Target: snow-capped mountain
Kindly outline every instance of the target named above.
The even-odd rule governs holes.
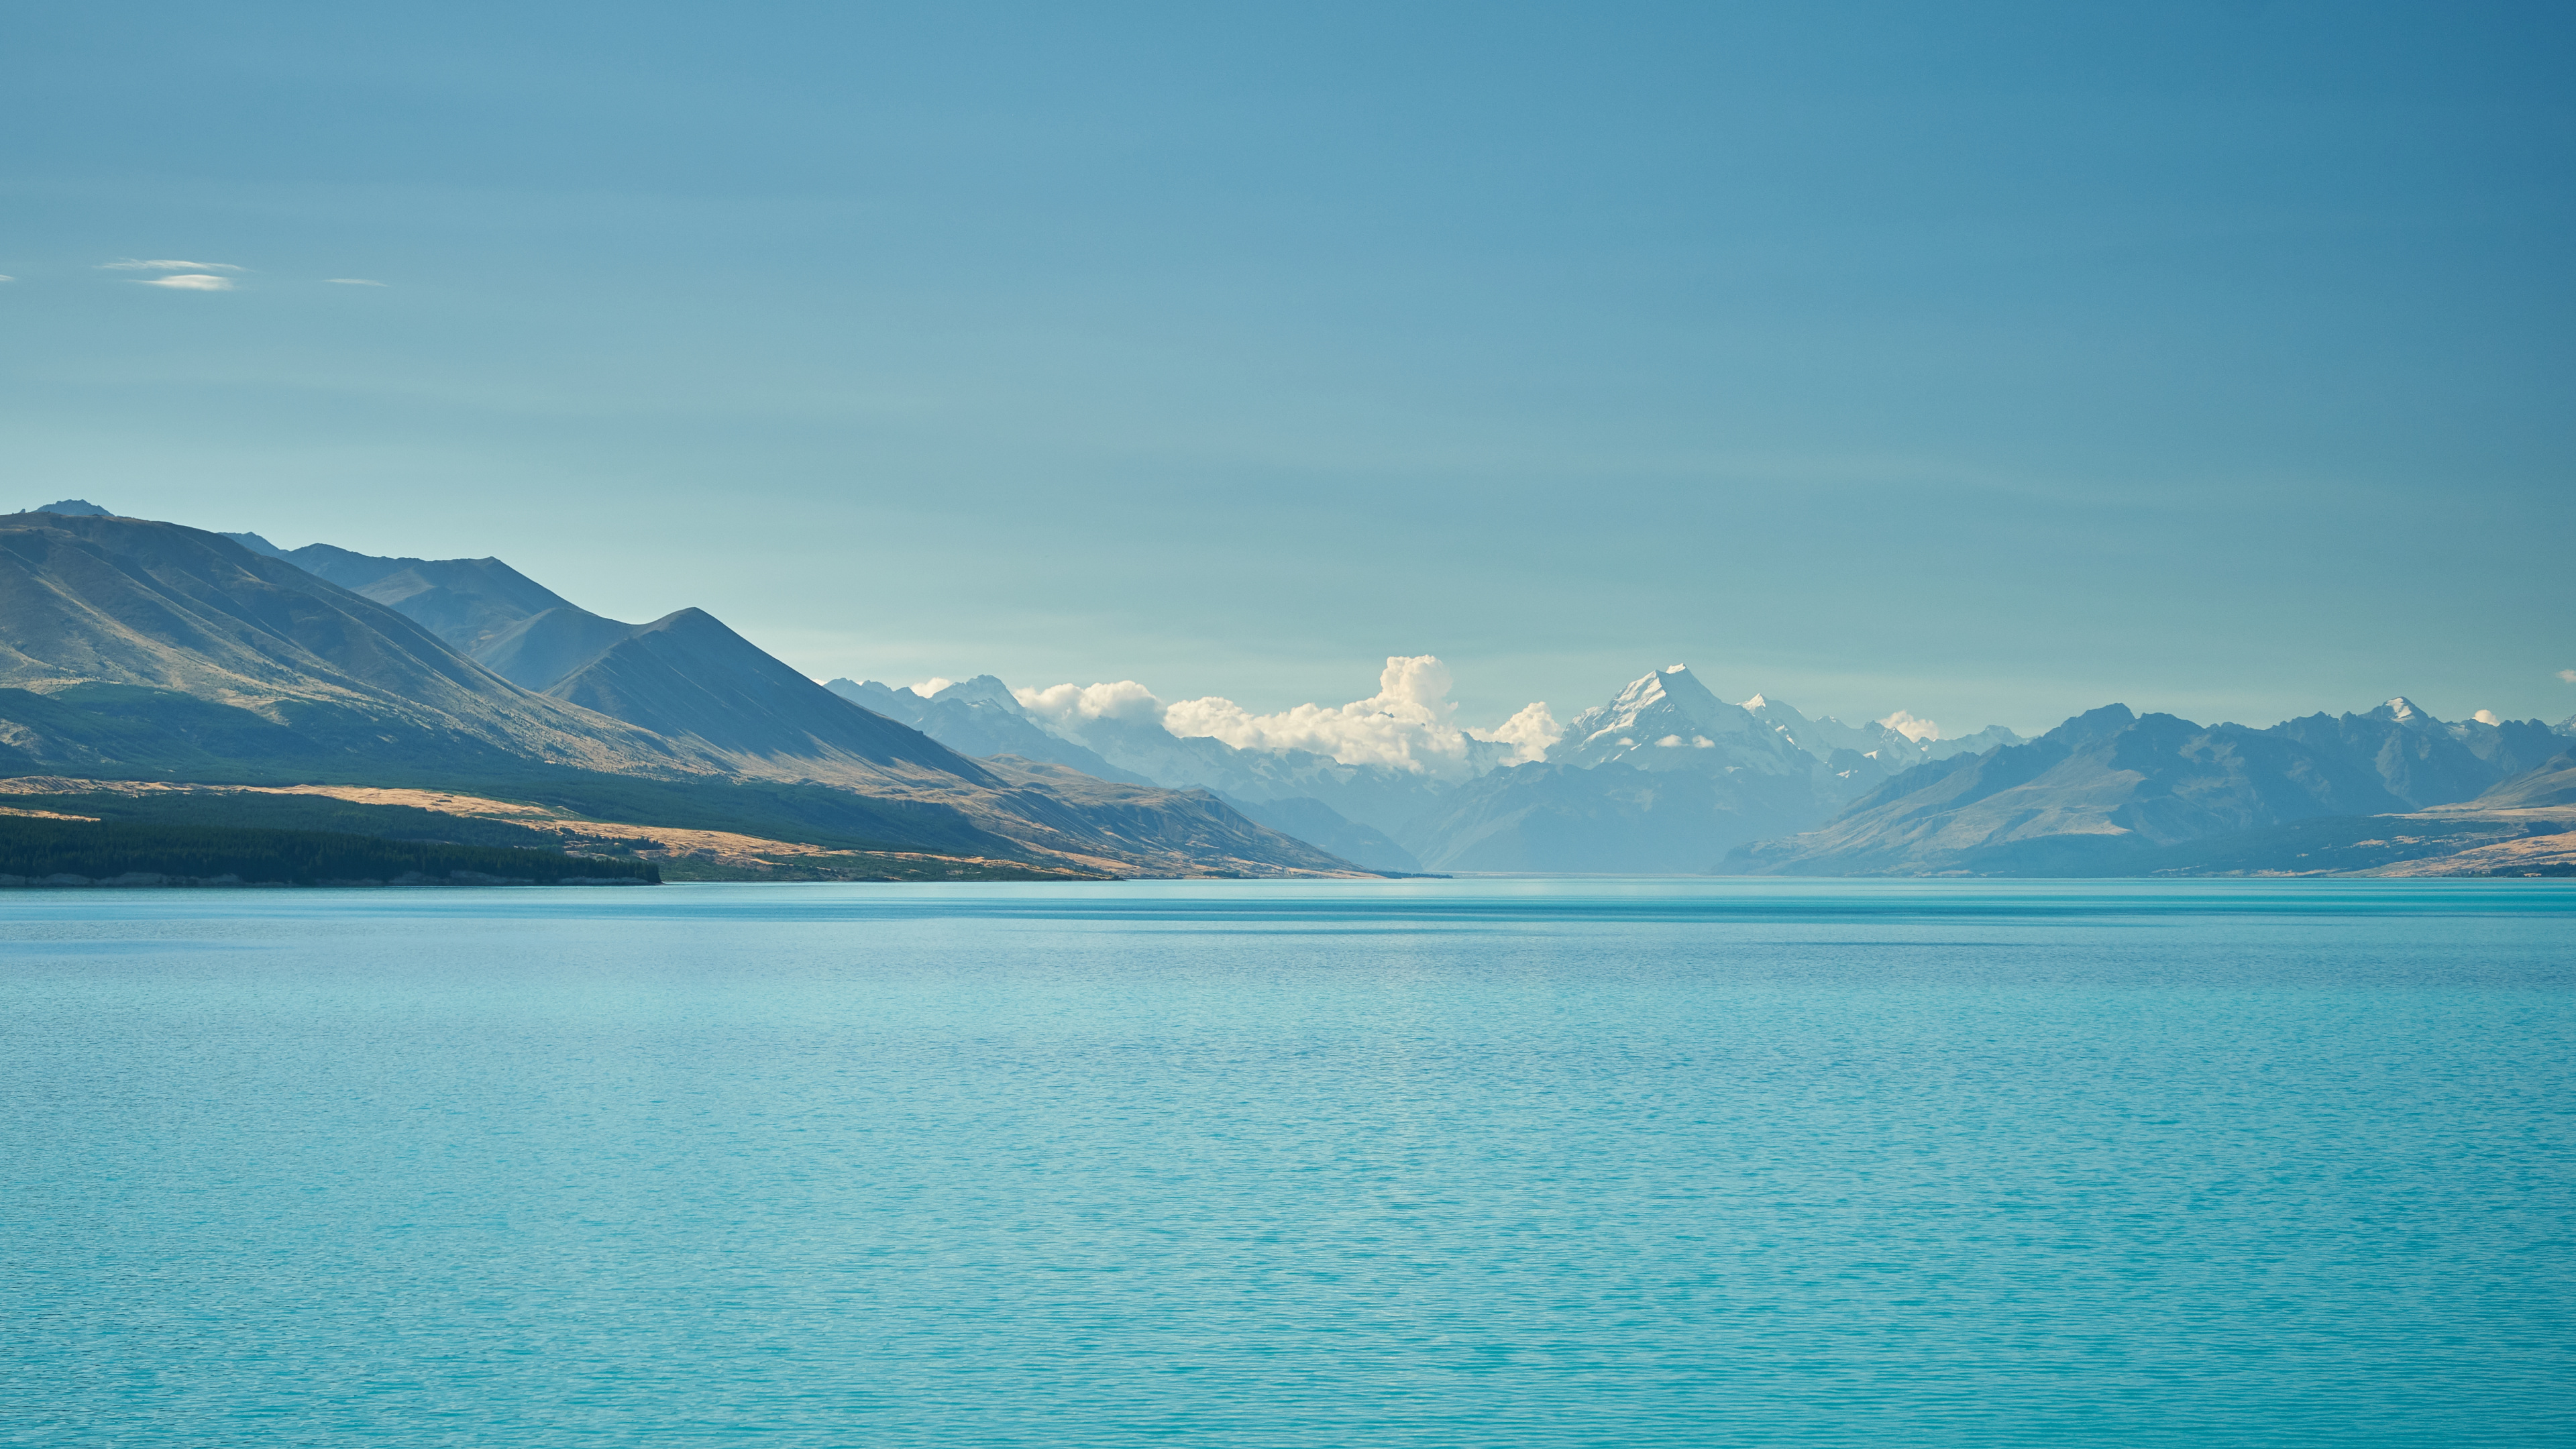
[[[1913,734],[1880,720],[1853,726],[1831,716],[1810,720],[1786,703],[1757,695],[1743,704],[1747,712],[1804,753],[1827,764],[1836,775],[1855,780],[1881,780],[1921,763],[2023,742],[2020,735],[1998,724],[1955,738]]]
[[[1742,706],[1727,703],[1710,692],[1683,664],[1650,673],[1629,685],[1611,702],[1580,713],[1546,755],[1549,763],[1588,768],[1619,761],[1644,770],[1748,769],[1775,776],[1813,775],[1816,761]]]
[[[1757,695],[1743,705],[1723,701],[1682,664],[1649,672],[1559,732],[1536,704],[1495,732],[1456,728],[1443,665],[1427,656],[1390,659],[1377,697],[1337,708],[1310,706],[1258,718],[1221,699],[1166,704],[1135,683],[1015,690],[988,674],[921,693],[876,682],[831,681],[832,691],[970,755],[1017,754],[1117,780],[1214,791],[1256,819],[1376,869],[1704,871],[1744,841],[1813,828],[1849,802],[1918,763],[2020,741],[1998,726],[1961,740],[1942,740],[1904,715],[1857,727]],[[1315,740],[1328,748],[1300,748],[1281,740]]]

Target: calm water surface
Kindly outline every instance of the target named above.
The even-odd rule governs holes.
[[[41,1445],[1622,1445],[1812,1443],[2522,1444],[2576,1441],[2576,897],[2566,883],[1934,884],[1397,882],[895,887],[668,887],[657,891],[9,893],[0,905],[0,1443]]]

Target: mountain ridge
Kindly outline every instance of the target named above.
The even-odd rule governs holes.
[[[23,514],[0,517],[0,748],[29,774],[367,775],[480,780],[564,771],[585,779],[618,777],[732,801],[747,782],[839,792],[888,846],[921,839],[954,850],[1060,859],[1100,873],[1351,873],[1346,861],[1244,818],[1214,799],[1131,786],[1111,795],[1055,777],[1008,776],[836,697],[694,609],[635,628],[545,694],[525,689],[477,663],[402,608],[418,609],[449,631],[490,638],[494,620],[557,597],[490,560],[444,571],[337,551],[305,555],[390,588],[391,603],[369,599],[297,564],[200,529],[122,517]]]

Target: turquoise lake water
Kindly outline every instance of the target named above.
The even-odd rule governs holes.
[[[2567,883],[1426,882],[1068,886],[694,886],[632,891],[9,893],[0,907],[0,1443],[44,1445],[819,1445],[2523,1444],[2576,1442],[2576,893]]]

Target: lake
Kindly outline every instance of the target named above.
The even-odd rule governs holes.
[[[650,890],[49,892],[0,895],[0,1445],[819,1445],[2525,1444],[2576,1439],[2576,887],[2564,882],[2075,882],[1401,881],[942,886],[676,886]]]

